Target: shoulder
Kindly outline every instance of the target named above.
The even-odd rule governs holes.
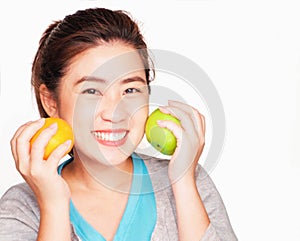
[[[34,199],[34,194],[31,189],[28,185],[27,183],[20,183],[18,184],[13,186],[8,189],[4,194],[0,200],[0,204],[1,203],[6,200],[13,200],[17,199],[21,201],[21,200],[26,201],[24,200],[31,201],[29,200],[33,201],[35,198]]]
[[[176,217],[176,208],[174,196],[168,176],[168,166],[169,160],[145,155],[140,155],[139,155],[144,161],[147,167],[152,182],[157,204],[157,213],[158,217],[155,235],[160,235],[163,229],[165,235],[173,235],[177,236]],[[195,173],[196,187],[197,185],[198,192],[202,200],[210,219],[211,224],[208,232],[206,233],[205,240],[212,240],[215,235],[222,238],[222,240],[237,240],[231,226],[229,218],[224,204],[219,192],[210,176],[202,165],[198,164]]]
[[[155,172],[159,170],[168,166],[169,161],[168,159],[152,156],[140,153],[134,153],[137,155],[143,160],[148,169],[150,173],[153,172]]]
[[[161,191],[165,191],[169,193],[172,198],[172,193],[171,184],[168,177],[168,168],[169,160],[157,157],[150,156],[142,154],[138,154],[144,161],[146,166],[153,185],[154,192]],[[213,181],[202,165],[198,164],[195,173],[195,178],[198,191],[204,203],[208,208],[212,208],[216,205],[223,206],[223,203],[220,195]]]
[[[143,154],[139,153],[136,153],[144,162],[148,172],[148,174],[152,182],[152,184],[154,192],[162,191],[163,190],[170,187],[170,185],[168,175],[168,166],[169,160],[167,159],[160,158]]]
[[[154,192],[160,191],[164,191],[171,192],[171,184],[168,177],[168,168],[169,160],[157,157],[150,156],[143,154],[137,154],[143,159],[146,166],[153,185]],[[199,194],[200,194],[205,205],[211,206],[212,205],[216,205],[217,203],[222,205],[222,200],[218,191],[213,181],[202,165],[198,164],[195,173],[196,183]]]
[[[27,183],[20,183],[9,188],[0,199],[0,219],[2,215],[7,216],[11,216],[22,215],[35,216],[39,216],[39,212],[38,205],[36,201],[35,196],[31,189],[28,185]]]
[[[35,240],[36,238],[39,226],[39,210],[34,194],[30,188],[26,183],[20,183],[8,189],[0,199],[0,240]]]
[[[168,186],[164,186],[165,187],[170,186],[168,175],[168,171],[169,159],[151,156],[139,153],[137,155],[141,157],[143,160],[147,168],[152,181],[156,181],[159,180],[160,184],[164,183]],[[199,164],[198,165],[195,174],[197,186],[199,190],[200,191],[208,193],[212,191],[216,191],[216,188],[212,180],[209,175],[203,167]],[[163,185],[159,185],[160,189],[163,187]]]

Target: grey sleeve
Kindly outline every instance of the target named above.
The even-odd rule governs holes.
[[[0,200],[0,241],[36,241],[38,233],[40,216],[38,204],[37,203],[34,194],[30,188],[26,183],[22,183],[12,187],[4,194]],[[77,241],[81,239],[76,235],[72,224],[71,226],[71,241]]]
[[[204,169],[204,168],[199,165],[196,172],[197,180],[197,184],[198,190],[203,202],[207,212],[210,220],[210,224],[204,235],[200,241],[234,241],[238,240],[234,233],[233,229],[230,222],[226,209],[222,199],[218,191],[213,182],[209,176]]]
[[[0,200],[0,241],[35,241],[37,237],[38,228],[39,224],[39,212],[38,207],[35,201],[34,195],[29,187],[24,183],[10,188],[2,197]]]

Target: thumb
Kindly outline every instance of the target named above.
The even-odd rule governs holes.
[[[71,146],[72,142],[71,140],[67,140],[67,141],[57,147],[49,156],[47,160],[47,163],[50,163],[48,164],[54,167],[52,168],[57,168],[61,159],[65,156]]]

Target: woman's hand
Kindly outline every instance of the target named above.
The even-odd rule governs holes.
[[[160,107],[161,111],[167,114],[170,114],[180,120],[181,126],[178,125],[171,121],[164,120],[158,122],[159,126],[164,127],[170,130],[175,136],[177,140],[177,146],[175,151],[170,161],[169,168],[169,177],[172,183],[184,177],[191,180],[194,180],[194,176],[195,170],[204,147],[205,141],[205,119],[203,115],[199,113],[196,109],[186,104],[180,102],[174,101],[169,101],[169,106]]]
[[[162,112],[173,115],[180,120],[181,124],[180,126],[170,121],[159,121],[158,123],[161,127],[165,127],[172,131],[177,140],[177,146],[169,164],[168,172],[174,195],[176,207],[179,241],[201,240],[209,225],[210,221],[196,184],[195,175],[195,170],[204,147],[205,139],[205,121],[204,116],[199,113],[195,108],[180,102],[174,101],[169,101],[169,106],[160,108]]]
[[[59,162],[68,148],[71,142],[66,142],[55,149],[50,155],[47,160],[43,160],[44,150],[49,140],[57,132],[57,123],[53,124],[49,127],[43,130],[31,146],[30,141],[36,132],[43,126],[45,119],[39,119],[41,120],[26,123],[17,130],[11,141],[11,148],[17,169],[34,192],[40,209],[40,223],[37,241],[64,240],[71,240],[69,214],[70,190],[67,184],[62,177],[58,174],[57,169]]]
[[[30,141],[34,134],[43,126],[45,119],[39,119],[41,120],[29,122],[21,126],[16,132],[11,141],[11,148],[17,169],[25,180],[29,185],[35,194],[40,207],[41,208],[52,204],[54,205],[63,200],[69,201],[70,195],[70,191],[67,184],[57,172],[57,167],[66,150],[69,148],[70,143],[66,142],[53,151],[47,160],[43,160],[44,149],[50,139],[57,131],[57,124],[54,124],[42,131],[34,143],[30,146]]]

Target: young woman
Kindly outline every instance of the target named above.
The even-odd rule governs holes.
[[[98,8],[78,11],[49,26],[42,36],[32,67],[32,84],[34,88],[41,119],[26,123],[17,130],[11,141],[11,149],[18,170],[26,182],[10,188],[0,200],[0,240],[91,240],[95,241],[112,240],[228,240],[232,241],[236,239],[220,196],[213,183],[198,162],[204,146],[205,130],[204,117],[195,109],[181,102],[170,101],[168,105],[160,108],[165,113],[172,114],[180,120],[181,124],[177,125],[169,121],[158,121],[159,125],[172,131],[177,139],[177,147],[170,161],[135,153],[135,149],[143,138],[145,125],[148,116],[149,86],[153,70],[148,54],[147,47],[136,23],[124,12]],[[44,148],[57,129],[55,124],[44,130],[30,148],[30,139],[43,125],[46,117],[58,117],[67,121],[73,128],[75,135],[75,143],[70,160],[58,165],[70,145],[69,140],[54,150],[47,160],[43,160]]]

